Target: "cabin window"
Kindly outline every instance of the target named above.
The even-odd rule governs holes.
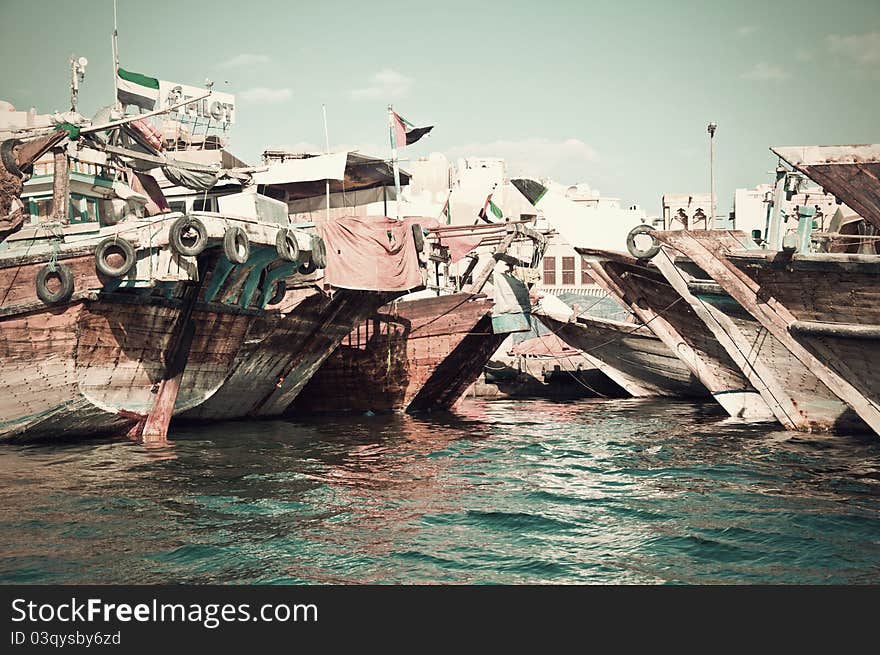
[[[99,218],[98,203],[97,199],[83,196],[76,194],[71,194],[70,198],[69,219],[71,224],[77,223],[98,222]]]
[[[205,198],[198,199],[193,202],[193,211],[217,212],[217,199],[213,197]]]
[[[543,259],[543,281],[545,285],[556,285],[556,258],[553,256],[545,256]]]
[[[562,257],[562,285],[575,285],[575,257]]]
[[[186,213],[186,205],[185,201],[174,201],[169,203],[169,207],[172,212]]]
[[[586,260],[581,256],[581,285],[589,285],[593,284],[593,280],[589,273],[589,267]]]
[[[53,198],[50,196],[47,197],[37,198],[29,198],[29,211],[32,221],[47,219],[52,216],[53,210]]]

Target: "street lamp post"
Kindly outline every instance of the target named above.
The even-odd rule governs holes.
[[[715,225],[716,208],[715,204],[714,175],[714,135],[718,125],[714,122],[709,122],[707,129],[710,140],[710,216],[708,229],[714,229]]]

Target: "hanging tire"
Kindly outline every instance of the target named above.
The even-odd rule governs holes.
[[[54,305],[65,302],[71,298],[74,290],[74,281],[72,271],[68,266],[61,264],[56,264],[53,272],[48,265],[44,266],[38,273],[36,279],[36,291],[38,298],[48,305]],[[49,288],[49,280],[56,277],[59,283],[59,287],[54,291]]]
[[[21,145],[22,141],[15,139],[9,139],[0,142],[0,160],[5,169],[11,174],[20,178],[24,175],[16,162],[13,150],[15,147]]]
[[[95,263],[97,271],[105,276],[117,278],[126,275],[136,263],[136,251],[132,244],[127,240],[121,237],[112,236],[106,238],[99,243],[95,251]]]
[[[241,227],[233,226],[225,232],[223,243],[224,253],[227,259],[231,262],[237,264],[243,264],[247,262],[250,257],[250,246],[249,239],[245,231]]]
[[[297,270],[299,274],[304,275],[309,275],[315,272],[318,268],[312,257],[306,263],[300,264]]]
[[[175,221],[172,225],[169,232],[169,242],[173,251],[184,256],[197,256],[206,248],[208,241],[207,230],[202,221],[195,217],[183,216]]]
[[[411,225],[413,234],[415,247],[418,252],[422,252],[424,248],[424,234],[420,225],[416,223]]]
[[[284,279],[278,279],[275,284],[275,288],[274,292],[272,296],[267,302],[267,304],[272,305],[276,304],[282,301],[286,293],[287,289],[286,283]]]
[[[276,241],[276,248],[279,258],[286,261],[295,262],[299,261],[300,253],[299,245],[294,233],[290,230],[286,228],[280,228],[277,234]]]
[[[311,260],[315,265],[316,267],[321,269],[326,268],[326,246],[323,238],[317,235],[312,235],[312,251]]]
[[[630,254],[638,259],[651,259],[660,252],[661,247],[659,241],[651,233],[655,230],[651,226],[643,224],[632,229],[627,236],[626,245]],[[652,244],[649,248],[643,249],[639,248],[636,243],[636,237],[642,234],[651,235],[653,240]]]

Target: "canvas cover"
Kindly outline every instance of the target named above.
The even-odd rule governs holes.
[[[531,309],[528,287],[520,279],[505,273],[501,274],[493,273],[494,301],[492,313],[492,327],[494,333],[499,334],[512,332],[527,331],[531,329],[530,315]]]
[[[422,286],[424,282],[411,226],[419,222],[419,218],[405,218],[399,221],[385,216],[347,216],[323,224],[318,228],[324,240],[327,251],[327,264],[324,270],[324,282],[335,287],[359,290],[390,291],[406,291]]]
[[[476,248],[485,237],[483,234],[475,233],[471,234],[444,235],[439,234],[438,239],[440,244],[447,247],[451,259],[450,263],[456,263],[463,259],[467,254]]]

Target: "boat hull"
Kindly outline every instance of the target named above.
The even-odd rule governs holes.
[[[298,296],[285,312],[266,312],[251,323],[228,374],[219,390],[203,403],[183,413],[181,418],[213,420],[246,417],[268,417],[282,415],[315,373],[356,325],[384,304],[395,294],[368,291],[336,290],[331,298],[313,288],[291,292]]]
[[[736,266],[728,256],[732,250],[741,250],[745,235],[721,231],[711,232],[676,232],[657,232],[658,238],[673,250],[684,255],[712,276],[717,286],[691,282],[692,294],[700,304],[704,320],[716,333],[756,387],[761,390],[780,422],[788,429],[800,431],[869,431],[868,426],[832,385],[837,375],[831,375],[817,356],[804,357],[787,325],[777,316],[771,317],[767,301],[772,297],[770,286],[761,287]],[[810,286],[803,279],[790,287],[794,295],[811,296]],[[676,270],[671,269],[667,273],[674,275]]]
[[[640,391],[637,395],[704,397],[710,394],[705,387],[664,343],[645,327],[611,321],[580,317],[575,320],[565,322],[543,314],[537,314],[538,319],[549,329],[570,345],[584,352],[622,374],[623,378],[621,383],[606,371],[602,371],[626,389],[625,378],[634,381]]]
[[[452,409],[476,378],[507,335],[491,332],[491,303],[466,292],[444,296],[394,302],[385,306],[350,332],[300,393],[291,408],[291,412],[410,412]]]
[[[657,268],[626,254],[578,249],[581,255],[587,258],[590,274],[596,282],[637,316],[682,362],[700,381],[730,416],[751,421],[773,421],[774,416],[767,404],[705,324],[701,321],[685,298],[673,288]]]

